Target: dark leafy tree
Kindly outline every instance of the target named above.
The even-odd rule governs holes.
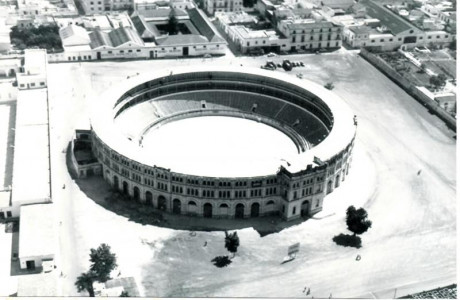
[[[234,233],[228,234],[226,230],[225,233],[225,247],[229,252],[233,253],[233,255],[234,257],[240,244],[239,242],[239,238],[236,231]]]
[[[231,263],[232,261],[227,257],[229,256],[218,256],[211,260],[211,262],[213,262],[216,267],[221,268],[225,267]]]
[[[128,292],[126,291],[122,291],[122,292],[119,297],[130,297]]]
[[[172,10],[170,15],[169,18],[167,28],[169,34],[172,35],[176,35],[179,31],[179,23],[177,19]]]
[[[436,89],[438,89],[444,86],[446,83],[447,78],[445,74],[440,74],[436,76],[431,76],[430,79],[430,84]]]
[[[91,272],[83,273],[77,277],[77,281],[75,283],[78,292],[81,292],[85,290],[88,292],[90,297],[95,297],[93,285],[96,275],[90,271]]]
[[[116,255],[110,251],[110,246],[103,243],[96,249],[92,248],[90,251],[90,260],[91,262],[90,271],[95,274],[96,278],[99,282],[105,282],[110,279],[110,274],[117,266],[116,259]]]
[[[251,8],[255,5],[256,1],[257,0],[243,0],[243,7],[247,7]]]
[[[349,230],[353,232],[354,236],[356,236],[356,234],[361,234],[367,231],[372,226],[372,222],[368,219],[368,214],[366,210],[362,208],[357,209],[353,206],[349,206],[347,210],[346,215],[346,222],[348,229]]]

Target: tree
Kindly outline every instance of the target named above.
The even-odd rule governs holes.
[[[357,209],[353,206],[349,206],[347,210],[346,215],[346,222],[348,229],[349,230],[353,232],[354,236],[356,236],[356,234],[361,234],[367,231],[372,226],[372,222],[371,221],[367,219],[368,215],[367,211],[362,208]]]
[[[435,75],[431,76],[429,81],[432,86],[436,89],[440,89],[442,87],[446,84],[447,76],[444,74],[440,74],[436,76]]]
[[[420,66],[420,70],[417,72],[424,74],[422,73],[426,73],[426,68],[427,70],[426,64],[422,63]]]
[[[126,291],[122,291],[119,297],[130,297],[128,292]]]
[[[179,25],[178,21],[173,12],[173,10],[171,10],[171,13],[169,17],[167,28],[170,35],[174,35],[178,33],[179,31]]]
[[[226,230],[225,233],[225,247],[229,252],[233,253],[233,256],[235,256],[237,249],[239,246],[239,238],[236,231],[232,234],[228,234]]]
[[[105,282],[110,279],[110,274],[117,266],[116,259],[116,255],[110,251],[110,246],[104,243],[96,249],[91,248],[90,253],[90,259],[91,263],[90,270],[94,275],[95,273],[96,279],[100,282]]]
[[[83,273],[77,277],[77,282],[76,280],[75,285],[77,288],[78,292],[85,290],[88,292],[90,297],[95,297],[93,285],[96,275],[90,271],[91,272]]]

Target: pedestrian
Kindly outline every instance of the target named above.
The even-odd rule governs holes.
[[[417,173],[417,175],[420,175],[422,171],[423,170],[419,170]]]
[[[205,241],[204,246],[205,248],[207,245],[207,241]]]
[[[330,300],[332,297],[332,292],[329,297]]]
[[[63,183],[62,189],[65,189],[66,187],[65,183],[64,185]]]
[[[305,293],[307,288],[305,285],[303,292],[301,293]]]
[[[308,288],[306,295],[309,295],[310,293],[310,288]]]
[[[356,261],[359,261],[361,258],[362,257],[358,254],[356,258]]]

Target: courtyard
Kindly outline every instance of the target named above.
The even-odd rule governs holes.
[[[53,197],[56,204],[56,219],[61,222],[59,236],[61,249],[57,264],[62,273],[59,295],[79,296],[73,284],[77,276],[87,270],[89,249],[106,242],[117,255],[121,277],[135,277],[141,296],[157,297],[304,297],[303,290],[307,285],[315,298],[338,297],[392,298],[396,288],[398,296],[454,283],[456,276],[456,163],[454,134],[438,119],[377,70],[353,52],[340,52],[317,55],[292,55],[289,59],[304,62],[305,67],[295,68],[291,73],[321,84],[334,82],[334,91],[345,100],[358,117],[358,128],[349,178],[333,193],[326,197],[323,211],[308,221],[262,237],[251,227],[238,230],[241,246],[229,267],[218,269],[210,262],[215,256],[228,254],[224,247],[224,233],[220,231],[192,233],[186,230],[175,230],[132,222],[126,217],[107,210],[86,195],[71,178],[66,167],[66,148],[76,128],[89,128],[88,113],[92,101],[97,101],[100,93],[129,77],[163,68],[199,64],[220,64],[258,68],[267,61],[267,57],[255,57],[84,63],[52,64],[48,67],[50,112]],[[332,240],[335,235],[347,232],[344,219],[346,207],[353,205],[366,208],[374,226],[362,236],[363,249],[338,247]],[[300,252],[294,261],[282,265],[288,246],[300,242]],[[357,253],[363,258],[359,261],[355,260]]]

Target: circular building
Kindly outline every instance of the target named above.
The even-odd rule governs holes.
[[[133,78],[108,91],[95,101],[91,117],[92,137],[92,151],[102,166],[102,172],[105,180],[118,190],[139,202],[173,214],[183,214],[209,218],[245,218],[269,215],[278,215],[287,220],[314,214],[321,210],[324,197],[340,185],[349,172],[356,129],[356,120],[350,109],[337,95],[310,81],[298,79],[284,73],[255,69],[220,67],[194,67],[161,71]],[[204,151],[204,155],[187,156],[189,147],[169,148],[171,139],[151,137],[173,123],[217,116],[243,119],[258,125],[268,126],[287,137],[293,147],[289,153],[262,159],[247,159],[243,156],[217,156]],[[221,134],[214,132],[208,139],[224,138],[228,132],[224,130]],[[195,148],[201,146],[192,139],[188,143]],[[207,135],[206,131],[195,134]]]

